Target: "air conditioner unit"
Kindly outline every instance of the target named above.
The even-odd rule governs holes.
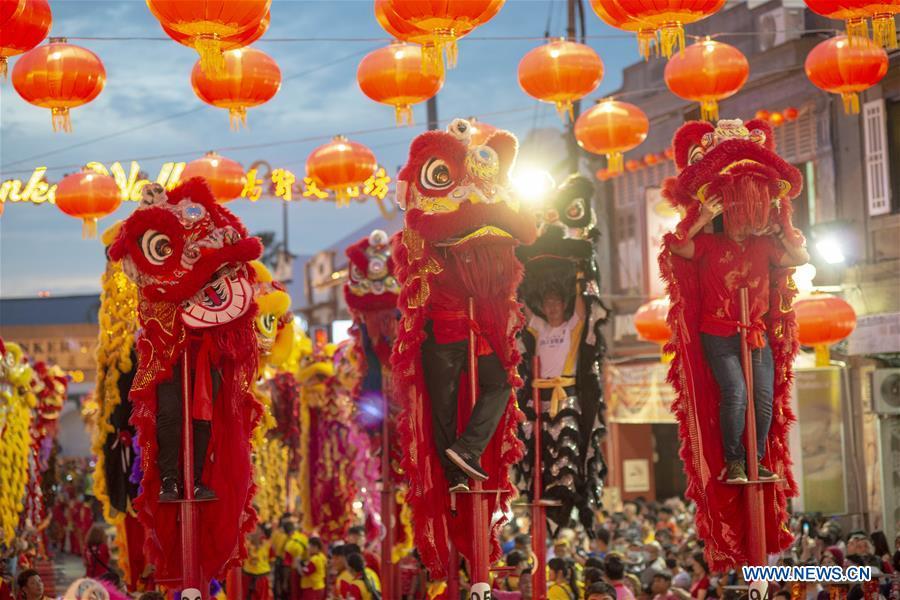
[[[802,8],[788,8],[784,6],[762,13],[757,17],[758,47],[759,51],[763,52],[791,40],[799,38],[804,27],[804,13]]]
[[[887,415],[900,415],[900,368],[875,369],[872,376],[872,409],[876,414]]]

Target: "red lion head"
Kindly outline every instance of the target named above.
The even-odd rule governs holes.
[[[250,237],[242,223],[228,210],[215,201],[206,182],[200,178],[192,178],[168,192],[158,183],[145,186],[140,207],[126,219],[108,253],[112,260],[121,260],[126,273],[138,286],[143,297],[151,301],[182,304],[182,318],[187,326],[197,328],[209,327],[233,321],[248,311],[252,304],[253,295],[247,263],[261,256],[263,246],[258,238]]]
[[[344,294],[349,309],[364,311],[391,309],[396,307],[400,287],[394,273],[394,263],[391,253],[391,239],[384,230],[374,230],[367,238],[363,238],[346,249],[346,254],[349,260],[349,269],[348,280],[344,288]]]
[[[534,220],[521,212],[510,188],[509,175],[517,154],[517,141],[513,135],[504,131],[495,132],[482,146],[471,144],[472,127],[467,120],[455,119],[445,131],[429,131],[415,138],[411,145],[407,164],[399,174],[397,195],[399,203],[408,210],[407,223],[419,232],[426,241],[453,246],[484,238],[495,240],[506,238],[513,242],[531,243],[535,238]]]
[[[800,194],[802,183],[800,171],[776,154],[773,131],[768,123],[760,120],[752,120],[744,123],[739,119],[718,121],[715,126],[706,122],[688,122],[677,131],[673,141],[676,164],[680,172],[677,177],[668,179],[664,185],[664,193],[674,205],[689,210],[712,198],[721,198],[723,202],[725,229],[751,233],[762,230],[770,223],[772,208],[778,216],[790,211],[788,206],[782,207],[782,201],[788,201]]]

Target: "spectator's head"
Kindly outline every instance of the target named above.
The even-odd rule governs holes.
[[[625,516],[628,521],[631,521],[635,519],[639,511],[638,506],[635,502],[629,501],[623,504],[623,511]]]
[[[165,596],[163,593],[156,591],[148,591],[143,593],[139,596],[138,600],[166,600]]]
[[[64,600],[109,600],[109,593],[98,581],[87,578],[82,578],[74,581],[67,589],[63,597]]]
[[[666,564],[666,569],[672,572],[676,571],[678,567],[678,563],[677,559],[673,556],[666,558],[665,562]]]
[[[658,571],[654,573],[651,583],[651,591],[654,595],[659,594],[666,594],[671,586],[672,577],[672,573],[666,569],[662,571]]]
[[[871,536],[871,542],[873,546],[874,554],[879,557],[883,557],[891,554],[886,535],[883,531],[874,531]]]
[[[514,541],[515,548],[523,551],[527,552],[531,545],[531,539],[529,534],[520,534],[515,536]]]
[[[553,581],[567,580],[570,574],[569,571],[570,568],[568,563],[565,559],[558,557],[554,557],[547,562],[550,575],[550,580]]]
[[[291,536],[296,530],[296,525],[292,520],[288,519],[289,520],[282,520],[281,525],[282,530],[284,531],[286,535]]]
[[[782,589],[778,591],[773,596],[774,600],[791,600],[791,593],[790,589]]]
[[[332,556],[331,561],[333,565],[339,573],[348,569],[347,561],[348,551],[348,545],[338,545],[333,548],[331,556]]]
[[[607,528],[600,526],[596,528],[594,539],[592,544],[596,551],[601,552],[606,552],[610,543],[611,535]]]
[[[105,524],[95,523],[90,529],[87,538],[87,546],[99,546],[107,543],[107,537],[105,529]]]
[[[597,582],[602,581],[603,574],[602,570],[595,567],[590,567],[586,566],[582,572],[582,576],[584,583],[585,587],[589,587],[593,583]]]
[[[605,582],[595,582],[586,588],[586,600],[616,600],[616,590],[612,586]]]
[[[44,585],[40,576],[36,570],[32,569],[27,569],[20,572],[16,579],[17,588],[26,600],[37,600],[43,598]]]
[[[570,548],[568,540],[562,539],[557,539],[554,543],[553,547],[555,556],[561,558],[568,558],[570,554]]]
[[[324,545],[322,540],[318,537],[311,537],[308,541],[308,546],[312,554],[321,553],[324,549]]]
[[[652,562],[658,559],[662,552],[662,548],[659,542],[655,541],[652,541],[644,545],[643,550],[647,555],[648,561]]]
[[[541,308],[546,318],[547,323],[555,327],[561,324],[565,321],[566,305],[567,304],[562,290],[558,286],[550,285],[544,292],[541,299]]]
[[[355,575],[359,576],[363,574],[365,570],[365,562],[363,557],[359,552],[355,552],[348,555],[346,561],[351,572]]]
[[[636,598],[640,595],[642,590],[642,586],[639,578],[635,574],[631,573],[626,573],[624,580],[624,582],[631,590],[635,598]]]
[[[837,546],[829,546],[822,554],[821,562],[823,566],[843,566],[844,562],[844,555],[841,549]]]
[[[525,554],[518,550],[512,550],[506,557],[505,561],[507,566],[512,567],[517,567],[525,561]]]
[[[691,558],[691,565],[693,573],[698,577],[701,578],[709,574],[709,569],[704,557],[703,552],[694,552]]]
[[[365,546],[366,541],[365,536],[365,528],[362,526],[354,526],[349,529],[347,536],[347,543],[356,545],[361,548]]]
[[[605,566],[603,560],[599,558],[595,557],[590,557],[586,559],[584,566],[586,568],[595,568],[601,571],[601,574],[605,570]]]
[[[854,531],[849,535],[846,547],[847,551],[847,555],[861,555],[870,553],[869,548],[870,543],[866,534],[862,531]]]
[[[623,557],[617,553],[614,553],[607,556],[605,563],[605,570],[608,581],[615,582],[621,581],[624,578],[625,568]]]

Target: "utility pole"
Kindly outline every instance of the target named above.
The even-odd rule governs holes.
[[[427,112],[427,126],[428,130],[435,130],[439,129],[438,111],[437,104],[437,94],[427,100],[426,106]]]
[[[567,148],[567,163],[569,172],[574,173],[578,171],[580,150],[575,137],[574,130],[574,124],[580,113],[581,102],[578,100],[574,102],[573,111],[573,117],[567,125],[567,134],[566,138]],[[585,32],[584,21],[584,11],[583,0],[567,0],[567,20],[566,39],[570,41],[577,41],[577,21],[576,16],[580,16],[581,34],[581,42],[584,43]]]

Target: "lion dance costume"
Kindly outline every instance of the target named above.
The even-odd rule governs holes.
[[[500,490],[488,497],[490,514],[506,509],[516,491],[509,479],[509,466],[522,458],[523,448],[515,433],[521,416],[512,390],[521,383],[515,368],[520,358],[515,339],[524,319],[514,294],[523,274],[514,250],[520,243],[531,244],[536,236],[533,217],[520,213],[508,189],[508,176],[517,152],[517,140],[508,132],[496,132],[482,145],[471,144],[471,125],[458,118],[444,131],[429,131],[413,139],[407,163],[398,176],[398,201],[406,209],[405,227],[393,253],[401,286],[399,302],[402,318],[392,358],[395,391],[403,408],[399,429],[400,442],[405,451],[402,466],[409,478],[408,498],[415,525],[415,545],[434,578],[446,577],[450,540],[465,557],[473,557],[473,500],[468,494],[457,498],[457,513],[451,515],[448,485],[464,484],[465,476],[446,450],[480,463],[485,489]],[[467,378],[464,374],[470,330],[476,331],[478,398],[473,410]],[[491,523],[492,560],[500,556],[496,535],[504,522],[502,518]],[[469,298],[475,299],[475,321],[468,319]]]
[[[166,479],[180,478],[182,388],[181,365],[183,352],[189,351],[191,376],[190,405],[194,435],[194,480],[183,484],[210,487],[218,497],[212,502],[199,504],[200,567],[207,576],[219,576],[227,566],[237,563],[244,556],[244,535],[255,527],[256,519],[251,503],[254,490],[250,459],[250,437],[261,411],[250,387],[257,374],[258,353],[254,322],[256,308],[252,293],[253,273],[247,263],[261,255],[262,246],[230,211],[215,202],[206,182],[194,177],[167,193],[159,184],[145,185],[141,205],[124,221],[109,251],[110,260],[120,260],[124,271],[137,286],[139,295],[138,314],[141,329],[137,343],[138,365],[130,395],[134,408],[132,418],[141,448],[141,491],[134,504],[145,531],[144,556],[156,566],[159,580],[181,576],[177,518],[178,504],[158,501]]]
[[[375,491],[375,482],[381,478],[395,493],[393,516],[394,530],[393,562],[397,562],[412,548],[412,531],[410,510],[404,500],[406,493],[405,479],[400,468],[402,452],[396,438],[396,424],[399,408],[394,392],[390,356],[396,335],[398,318],[397,301],[400,290],[391,253],[391,240],[383,230],[376,230],[346,249],[349,265],[348,279],[344,286],[344,296],[354,322],[352,333],[354,345],[352,350],[362,375],[354,392],[356,408],[356,421],[369,438],[370,460],[359,463],[365,471],[357,477],[357,481],[366,481],[367,524],[371,530],[380,518],[381,499]],[[390,431],[390,473],[382,475],[379,457],[382,446],[382,424],[386,417]]]
[[[593,241],[596,237],[595,218],[591,203],[594,187],[589,179],[572,175],[560,187],[542,214],[542,229],[536,242],[517,251],[526,272],[519,292],[523,301],[537,318],[544,319],[542,300],[548,289],[565,299],[565,318],[570,320],[575,310],[576,294],[580,293],[586,314],[572,332],[572,345],[568,350],[563,374],[551,379],[536,378],[532,370],[536,346],[536,331],[525,329],[522,335],[525,350],[520,370],[525,384],[520,393],[520,406],[528,419],[520,428],[520,435],[526,442],[526,459],[514,466],[519,491],[531,497],[534,475],[533,421],[535,417],[532,386],[537,386],[541,393],[542,429],[542,498],[560,501],[562,506],[546,509],[553,536],[558,528],[568,525],[573,508],[578,508],[579,517],[588,532],[593,532],[594,509],[600,505],[606,465],[601,449],[601,442],[605,432],[600,367],[606,348],[601,329],[608,311],[599,298],[599,276],[593,250]]]
[[[749,509],[744,487],[724,484],[721,478],[725,465],[719,414],[719,389],[704,356],[700,335],[701,303],[698,270],[692,261],[673,255],[671,247],[682,242],[699,217],[702,203],[711,198],[722,198],[726,219],[737,225],[746,224],[756,231],[769,223],[778,223],[792,240],[801,234],[790,225],[791,201],[801,190],[800,172],[776,154],[773,133],[768,123],[757,120],[747,122],[722,120],[716,126],[705,122],[690,122],[680,128],[673,139],[678,176],[664,181],[663,195],[685,215],[674,232],[666,235],[659,261],[672,304],[667,318],[673,334],[665,351],[674,353],[668,377],[677,394],[673,409],[679,422],[680,450],[688,478],[687,496],[697,504],[696,524],[699,537],[704,541],[707,561],[714,572],[750,562],[747,534]],[[788,447],[788,429],[795,418],[790,407],[792,362],[798,348],[795,318],[791,304],[796,290],[791,278],[792,269],[772,267],[770,274],[769,311],[763,323],[752,325],[766,330],[775,366],[773,412],[764,464],[787,481],[783,484],[764,485],[764,506],[767,552],[776,554],[790,545],[793,538],[787,528],[786,498],[797,494]]]

